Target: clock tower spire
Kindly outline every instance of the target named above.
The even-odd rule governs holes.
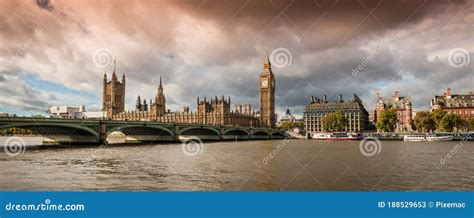
[[[260,119],[261,125],[267,128],[275,128],[276,121],[275,112],[275,77],[271,69],[271,64],[268,55],[268,50],[265,58],[263,66],[263,70],[259,78],[259,89],[260,111]]]

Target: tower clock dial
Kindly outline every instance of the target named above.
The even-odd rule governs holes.
[[[268,79],[263,79],[265,80],[262,80],[261,84],[262,88],[268,88]]]

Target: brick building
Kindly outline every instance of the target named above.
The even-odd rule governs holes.
[[[444,94],[440,96],[435,95],[431,102],[431,111],[441,108],[449,113],[456,114],[460,115],[463,119],[469,120],[468,119],[474,118],[474,93],[470,92],[467,94],[452,94],[452,91],[449,87]]]
[[[376,104],[374,114],[374,123],[376,123],[378,118],[383,110],[388,109],[394,109],[397,114],[397,121],[396,132],[401,132],[412,131],[411,125],[412,123],[412,114],[413,112],[411,98],[409,97],[400,96],[400,91],[395,91],[394,95],[390,98],[382,98],[378,93],[377,95]]]

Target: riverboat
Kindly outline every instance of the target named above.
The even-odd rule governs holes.
[[[313,133],[312,138],[315,140],[362,140],[363,138],[362,134],[352,133],[339,132],[335,132],[333,133]]]

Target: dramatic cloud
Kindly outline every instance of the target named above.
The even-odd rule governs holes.
[[[292,63],[279,69],[276,62],[273,69],[277,78],[277,109],[280,114],[288,108],[300,115],[310,96],[328,95],[332,100],[340,93],[349,99],[354,92],[361,96],[368,110],[373,109],[376,91],[387,97],[399,89],[402,95],[412,95],[416,109],[428,109],[431,96],[442,93],[449,86],[457,93],[473,92],[474,6],[473,1],[423,1],[383,1],[371,0],[349,1],[328,0],[306,1],[239,0],[175,1],[46,1],[20,0],[0,2],[0,77],[1,93],[0,108],[15,108],[29,113],[42,112],[52,104],[86,104],[88,108],[96,108],[100,103],[100,94],[104,72],[111,76],[113,60],[117,58],[117,71],[119,78],[124,72],[127,77],[127,109],[132,109],[137,95],[150,100],[156,94],[159,77],[163,77],[165,93],[171,110],[181,110],[185,104],[194,108],[197,96],[231,96],[233,103],[250,103],[258,109],[258,79],[265,54],[279,48],[286,48],[291,54]],[[454,51],[462,51],[455,61],[449,61]],[[25,83],[24,78],[34,78],[34,82]],[[27,99],[37,99],[33,103]]]
[[[52,101],[56,99],[54,95],[46,92],[35,90],[30,89],[24,82],[14,77],[5,75],[0,75],[0,93],[2,93],[2,98],[0,98],[0,105],[6,105],[18,108],[27,111],[39,111],[46,112],[45,108],[48,106],[48,101]]]

